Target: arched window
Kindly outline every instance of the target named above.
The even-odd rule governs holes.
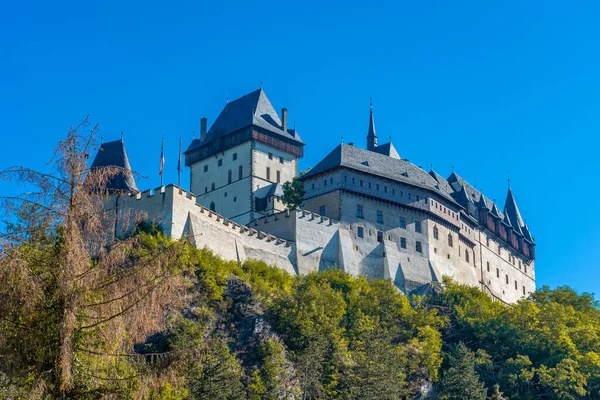
[[[214,212],[216,212],[215,208],[215,204],[216,203],[212,202],[210,204],[210,210]]]
[[[451,247],[453,247],[453,238],[451,234],[449,234],[448,237],[448,245]]]
[[[439,237],[439,231],[437,227],[438,226],[434,226],[433,231],[433,236],[435,240],[436,238],[436,241]]]

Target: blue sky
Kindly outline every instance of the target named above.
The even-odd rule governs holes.
[[[260,87],[260,81],[277,110],[285,106],[307,145],[301,167],[313,166],[341,140],[364,145],[367,132],[369,97],[373,96],[377,133],[383,143],[390,135],[401,156],[418,165],[432,164],[444,177],[454,170],[503,207],[509,174],[519,207],[537,241],[537,285],[570,285],[579,291],[600,292],[600,244],[596,212],[600,190],[597,184],[600,123],[600,3],[544,1],[312,2],[257,1],[135,2],[5,2],[0,13],[0,117],[3,154],[0,168],[19,163],[44,169],[53,147],[69,126],[89,114],[107,140],[118,139],[122,130],[134,169],[149,178],[138,183],[143,188],[157,187],[161,133],[165,130],[167,182],[175,182],[179,135],[187,146],[203,115],[213,122],[228,97],[234,99]],[[3,184],[0,189],[5,193],[14,189]]]

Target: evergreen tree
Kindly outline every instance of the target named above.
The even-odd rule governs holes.
[[[461,342],[452,349],[447,360],[448,367],[444,372],[438,386],[440,398],[450,400],[485,400],[487,397],[487,391],[484,386],[484,384],[480,382],[479,377],[475,369],[475,355]]]

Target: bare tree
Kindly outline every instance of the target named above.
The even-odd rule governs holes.
[[[5,359],[6,370],[1,372],[8,376],[24,370],[35,371],[35,389],[42,394],[45,390],[75,397],[82,390],[95,391],[104,383],[135,379],[140,372],[131,368],[130,358],[134,343],[143,341],[147,335],[162,328],[169,307],[180,307],[185,298],[186,279],[183,244],[166,240],[149,240],[137,235],[118,239],[113,232],[115,218],[130,219],[120,226],[130,225],[145,216],[120,211],[118,215],[107,206],[115,196],[124,195],[109,188],[109,181],[119,174],[131,173],[116,167],[88,168],[89,154],[97,148],[96,136],[97,126],[91,126],[87,117],[78,125],[70,128],[65,138],[60,141],[49,164],[51,171],[46,173],[23,167],[13,167],[0,171],[0,179],[22,187],[24,191],[21,195],[0,197],[7,215],[7,224],[0,237],[0,335],[0,366]],[[33,352],[48,349],[49,356],[16,354],[29,350]],[[40,332],[40,326],[56,318],[56,330],[51,326]]]

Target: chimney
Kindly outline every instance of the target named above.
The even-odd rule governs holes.
[[[287,108],[282,108],[281,115],[282,113],[282,130],[285,132],[287,132]]]
[[[201,141],[202,141],[206,140],[207,128],[207,119],[206,117],[202,117],[200,121],[200,137]]]

